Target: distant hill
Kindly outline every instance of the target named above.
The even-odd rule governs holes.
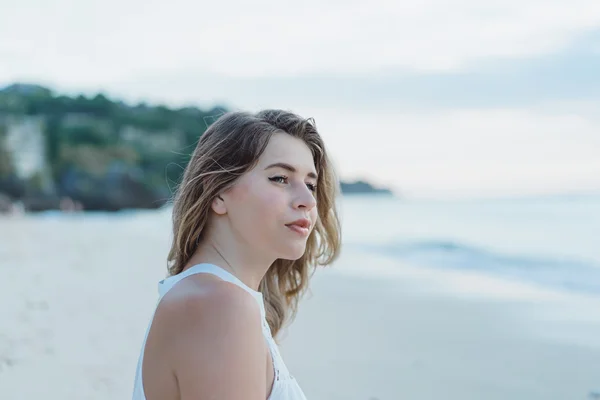
[[[392,191],[387,188],[379,188],[374,186],[368,182],[359,180],[354,182],[341,182],[341,189],[342,193],[349,194],[374,194],[389,195],[393,195]]]
[[[5,95],[28,96],[51,96],[52,94],[51,90],[39,85],[31,84],[15,83],[4,88],[0,92]]]
[[[224,106],[205,110],[194,107],[172,108],[161,105],[149,105],[144,103],[129,105],[101,94],[71,97],[55,93],[50,89],[35,84],[17,83],[0,90],[0,194],[9,199],[21,201],[27,210],[57,209],[66,204],[89,210],[118,210],[126,208],[158,208],[169,200],[197,141],[211,123],[228,110]],[[342,182],[342,192],[346,194],[365,193],[392,193],[388,190],[376,188],[365,181],[353,182]]]

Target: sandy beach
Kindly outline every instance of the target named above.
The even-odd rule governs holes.
[[[600,298],[552,293],[464,274],[423,270],[408,266],[386,265],[386,260],[359,256],[348,249],[335,267],[318,273],[297,317],[280,341],[288,365],[311,400],[468,399],[578,400],[596,398],[593,391],[600,392]],[[156,300],[156,283],[164,277],[169,234],[169,214],[145,213],[60,217],[0,217],[0,398],[4,400],[35,399],[130,399],[139,347]],[[373,265],[373,275],[364,265]]]

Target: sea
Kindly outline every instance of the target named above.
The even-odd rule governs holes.
[[[398,267],[409,265],[436,270],[453,270],[479,274],[508,281],[513,281],[545,289],[583,294],[600,295],[600,195],[552,196],[533,198],[437,201],[409,200],[379,196],[346,196],[340,206],[343,225],[343,242],[345,248],[398,261]]]
[[[504,199],[466,200],[409,200],[390,196],[374,195],[347,195],[340,200],[339,207],[343,230],[342,254],[349,252],[360,255],[363,260],[373,256],[379,259],[383,258],[400,268],[406,265],[431,271],[462,271],[519,283],[550,290],[600,296],[600,194],[591,195]],[[139,227],[170,231],[170,207],[159,210],[106,213],[62,214],[53,212],[40,215],[35,218],[83,218],[107,220],[132,218]],[[353,266],[354,271],[362,269],[365,274],[375,274],[383,272],[368,263]]]

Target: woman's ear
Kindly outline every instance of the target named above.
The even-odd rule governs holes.
[[[219,215],[223,215],[227,213],[227,209],[224,201],[221,195],[217,195],[213,200],[212,204],[212,208],[215,213]]]

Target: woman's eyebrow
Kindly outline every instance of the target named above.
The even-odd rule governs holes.
[[[296,171],[298,170],[291,165],[286,163],[281,162],[277,162],[270,165],[265,168],[265,170],[267,170],[273,168],[281,168],[289,171],[293,173],[298,172]],[[314,172],[308,172],[307,176],[314,179],[317,179],[317,174]]]

